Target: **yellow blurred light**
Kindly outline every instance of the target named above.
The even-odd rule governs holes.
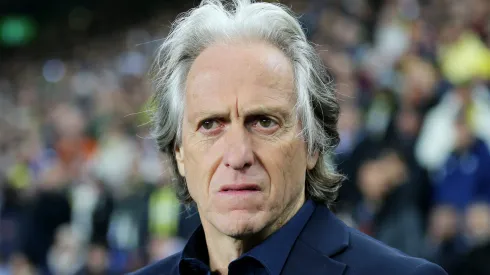
[[[454,43],[441,50],[440,58],[440,62],[443,74],[450,81],[455,84],[466,82],[475,78],[490,79],[490,51],[480,39],[477,35],[468,32],[462,34],[460,38]]]

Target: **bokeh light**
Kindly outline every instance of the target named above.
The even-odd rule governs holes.
[[[0,21],[0,43],[7,46],[15,46],[22,45],[26,44],[32,40],[35,36],[36,29],[34,21],[31,18],[23,16],[9,16]]]
[[[43,75],[44,79],[48,82],[54,83],[58,82],[64,77],[65,73],[65,68],[64,64],[61,60],[57,59],[53,59],[45,62],[43,68]]]

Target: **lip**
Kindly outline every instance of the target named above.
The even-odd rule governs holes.
[[[225,185],[220,188],[219,193],[233,193],[252,192],[256,192],[261,191],[261,188],[256,184],[244,183],[241,183],[237,184],[233,184]]]

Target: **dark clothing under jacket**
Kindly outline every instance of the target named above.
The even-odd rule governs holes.
[[[408,256],[354,229],[347,226],[341,221],[325,206],[307,201],[295,216],[279,230],[262,243],[231,263],[229,267],[229,275],[294,275],[301,274],[316,275],[369,275],[373,274],[382,275],[386,274],[409,275],[446,275],[445,271],[438,266],[425,260]],[[134,275],[210,275],[206,245],[202,226],[195,232],[182,252],[176,254],[153,264],[132,274]]]

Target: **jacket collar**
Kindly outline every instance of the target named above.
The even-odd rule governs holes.
[[[343,252],[349,245],[349,238],[350,234],[345,224],[341,221],[324,205],[318,205],[294,245],[281,273],[283,275],[316,274],[342,275],[346,268],[345,264],[334,259],[335,256]],[[170,274],[179,275],[179,260]]]
[[[231,265],[239,263],[244,258],[253,258],[259,262],[272,274],[279,274],[283,268],[292,249],[296,241],[316,209],[316,203],[308,199],[291,220],[261,243],[231,263]],[[183,249],[180,260],[179,269],[181,273],[190,268],[203,270],[203,272],[208,269],[207,265],[209,260],[204,230],[201,224],[192,235]],[[269,253],[274,250],[276,253]]]
[[[343,274],[346,267],[344,263],[335,260],[334,256],[339,254],[345,250],[349,245],[349,232],[346,225],[337,218],[326,206],[318,205],[315,211],[302,232],[299,237],[282,272],[283,275],[304,274],[320,274],[339,275]]]

